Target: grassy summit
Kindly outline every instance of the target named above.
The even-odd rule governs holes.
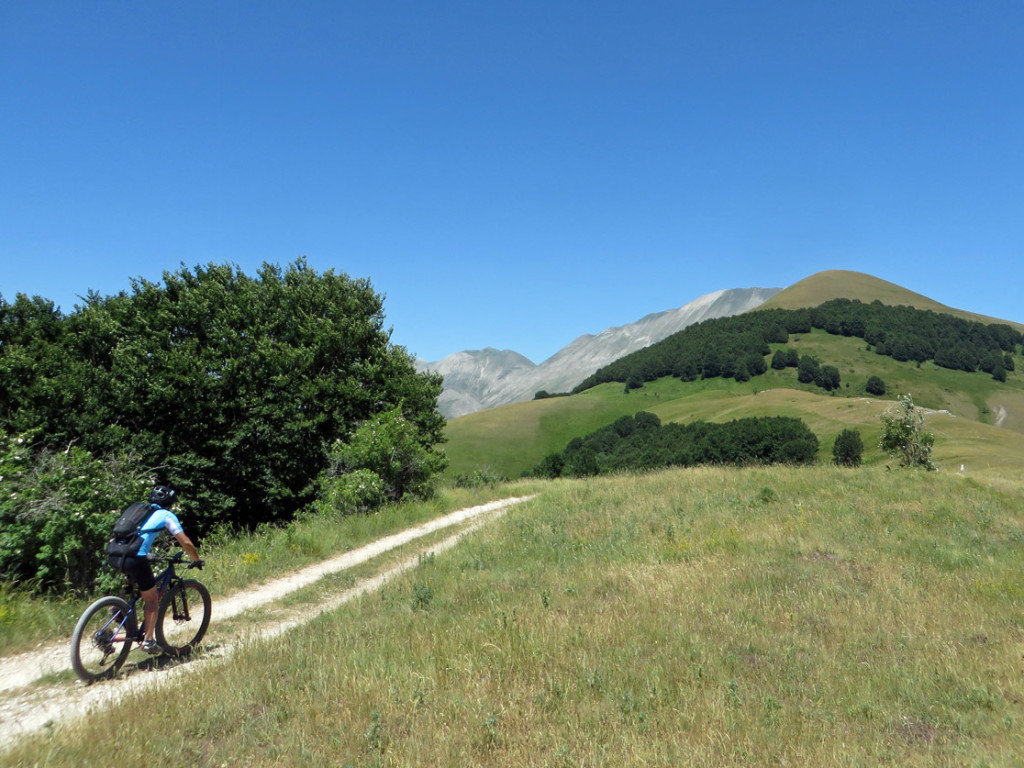
[[[1007,323],[1008,321],[955,309],[895,284],[867,274],[845,270],[829,270],[817,273],[788,287],[764,303],[759,308],[797,309],[816,306],[831,299],[844,298],[869,303],[876,300],[891,306],[905,305],[924,310],[930,310],[984,323]],[[1020,329],[1024,328],[1020,323],[1008,323]]]

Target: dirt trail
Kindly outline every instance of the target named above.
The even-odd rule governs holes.
[[[116,679],[93,685],[63,682],[50,685],[37,682],[41,677],[70,669],[68,642],[49,645],[28,653],[0,658],[0,750],[21,736],[86,714],[97,707],[112,704],[128,693],[175,681],[184,675],[195,673],[227,656],[245,643],[276,636],[352,599],[375,589],[416,565],[423,554],[441,552],[452,547],[465,535],[490,518],[475,519],[487,514],[500,515],[511,506],[532,497],[514,497],[457,511],[300,570],[290,575],[220,600],[215,596],[212,615],[214,623],[275,601],[330,574],[345,570],[436,531],[466,523],[471,523],[434,546],[429,547],[382,573],[313,606],[305,606],[271,622],[251,626],[245,637],[236,637],[218,644],[214,649],[187,663],[170,666],[148,659],[129,674],[128,665]]]

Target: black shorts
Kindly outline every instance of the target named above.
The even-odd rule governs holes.
[[[146,556],[130,556],[125,558],[121,569],[128,578],[132,587],[142,592],[150,589],[155,586],[156,582],[149,560]]]

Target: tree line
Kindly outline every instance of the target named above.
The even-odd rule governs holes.
[[[835,298],[814,308],[793,310],[771,309],[754,311],[742,315],[703,321],[601,368],[574,388],[574,394],[607,382],[623,382],[630,389],[669,375],[685,381],[718,377],[746,381],[767,371],[765,357],[771,353],[770,343],[787,344],[791,335],[820,329],[832,334],[863,339],[877,353],[902,361],[933,361],[938,366],[971,372],[982,370],[1002,382],[1015,367],[1013,356],[1024,341],[1024,335],[1008,324],[986,324],[928,310]],[[839,370],[806,356],[807,360],[784,356],[772,359],[772,368],[798,367],[800,380],[829,390],[839,388]]]
[[[229,265],[211,265],[164,274],[162,283],[134,279],[131,291],[104,297],[91,292],[73,313],[64,315],[47,299],[18,295],[12,304],[0,299],[0,459],[7,461],[0,515],[0,578],[51,578],[36,566],[48,546],[24,531],[53,528],[55,516],[93,515],[96,503],[108,517],[115,508],[138,499],[138,483],[115,481],[104,468],[177,487],[189,529],[199,535],[217,528],[244,528],[287,520],[325,494],[325,485],[341,483],[340,475],[360,469],[377,477],[353,507],[428,491],[428,476],[443,469],[443,457],[434,448],[443,441],[444,419],[436,407],[443,381],[438,374],[418,373],[407,350],[390,342],[390,330],[384,327],[383,300],[367,282],[329,271],[320,274],[300,260],[283,268],[265,263],[254,278]],[[56,497],[36,498],[30,475],[67,477],[73,470],[92,480],[94,489],[67,490],[74,483],[51,481]],[[401,457],[405,469],[384,468],[374,452]],[[37,468],[44,457],[51,475]]]
[[[719,424],[701,421],[685,424],[674,423],[662,424],[655,414],[641,411],[633,416],[624,416],[613,423],[586,436],[573,439],[564,450],[549,454],[525,474],[536,477],[582,477],[629,470],[648,471],[673,466],[693,466],[703,464],[749,465],[754,464],[809,464],[815,462],[819,440],[801,419],[790,417],[750,417]]]

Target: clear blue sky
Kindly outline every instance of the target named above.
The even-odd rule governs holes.
[[[90,288],[106,295],[129,289],[134,275],[155,281],[184,265],[231,262],[252,275],[262,262],[287,264],[304,255],[312,267],[368,278],[382,295],[394,341],[427,360],[486,346],[514,349],[538,363],[583,333],[597,333],[726,287],[786,286],[826,268],[864,271],[952,306],[1022,323],[1024,310],[1024,2],[975,0],[640,2],[263,2],[14,2],[0,3],[0,295],[43,295],[70,312]]]

